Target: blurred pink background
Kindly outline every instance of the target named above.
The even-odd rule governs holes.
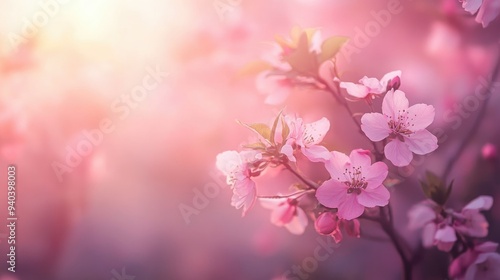
[[[263,104],[264,96],[256,90],[254,77],[243,77],[237,73],[247,62],[260,58],[275,35],[287,35],[293,26],[318,27],[325,36],[338,35],[353,37],[370,22],[375,20],[374,13],[386,9],[390,0],[280,0],[162,0],[91,0],[41,1],[53,4],[45,10],[38,1],[3,0],[0,5],[0,132],[1,181],[6,182],[8,164],[17,166],[17,273],[7,272],[7,229],[1,230],[0,252],[3,263],[0,279],[37,280],[108,280],[125,271],[137,280],[162,279],[216,279],[249,280],[276,279],[313,253],[318,244],[317,235],[311,226],[303,236],[295,236],[269,223],[269,211],[257,205],[245,218],[229,204],[231,195],[228,187],[223,188],[186,222],[178,207],[192,205],[197,191],[224,180],[215,170],[215,156],[222,151],[236,149],[253,135],[234,121],[267,122],[282,108]],[[380,77],[391,70],[402,69],[402,88],[412,103],[424,102],[435,106],[437,114],[432,129],[441,129],[440,148],[430,156],[416,158],[411,168],[390,170],[392,174],[407,175],[403,182],[392,189],[392,198],[399,229],[416,248],[420,234],[406,230],[406,212],[412,204],[424,198],[417,181],[426,169],[441,173],[446,163],[469,130],[477,110],[450,121],[458,107],[488,77],[499,51],[500,19],[483,29],[453,1],[418,1],[400,0],[401,10],[357,53],[341,58],[341,71],[346,80],[355,81],[363,76]],[[500,200],[500,164],[481,158],[481,147],[487,143],[500,144],[498,125],[500,100],[498,86],[490,99],[484,121],[452,172],[456,184],[449,206],[460,207],[479,194],[489,194]],[[362,240],[348,239],[310,275],[311,279],[400,279],[401,268],[396,253],[386,241]],[[292,95],[286,106],[287,112],[297,112],[310,121],[326,115],[333,124],[325,142],[329,149],[345,152],[370,144],[356,132],[353,123],[328,95],[315,92],[301,92]],[[79,162],[62,174],[54,170],[56,163],[67,165],[66,156],[85,140],[84,131],[98,130],[103,120],[114,126]],[[446,257],[432,250],[425,253],[417,267],[416,279],[444,279]],[[263,194],[286,190],[294,178],[277,170],[258,182]],[[500,203],[487,216],[490,222],[490,239],[499,242]],[[141,93],[142,98],[125,101],[150,75],[151,88]],[[7,188],[0,193],[0,220],[7,221]],[[324,180],[328,176],[323,169],[312,166],[307,169],[314,180]],[[382,236],[378,227],[362,222],[362,230],[374,236]],[[25,29],[32,23],[36,29]],[[162,72],[152,77],[151,71]]]

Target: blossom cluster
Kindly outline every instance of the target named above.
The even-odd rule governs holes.
[[[386,183],[390,178],[388,169],[410,165],[414,155],[426,155],[438,149],[438,138],[426,129],[434,122],[435,112],[434,106],[421,103],[411,105],[406,94],[402,89],[402,71],[398,70],[387,73],[380,79],[364,76],[357,83],[344,80],[338,73],[335,56],[346,41],[345,37],[331,37],[322,41],[319,31],[309,29],[293,29],[291,39],[278,38],[273,50],[258,65],[257,88],[266,94],[265,102],[271,104],[282,104],[293,92],[307,89],[331,94],[338,105],[345,108],[359,131],[372,144],[372,148],[358,148],[346,153],[328,149],[323,143],[330,129],[330,121],[325,117],[309,122],[295,114],[282,111],[269,123],[240,124],[254,132],[257,141],[244,145],[242,151],[225,151],[216,156],[216,166],[226,176],[233,193],[231,204],[246,215],[258,199],[263,207],[271,210],[271,223],[284,228],[294,234],[303,234],[311,220],[317,233],[330,236],[338,243],[343,239],[343,233],[356,238],[361,237],[360,220],[365,218],[379,223],[395,244],[401,241],[394,229],[390,205],[391,193]],[[440,250],[453,253],[454,260],[450,268],[450,275],[460,278],[485,258],[489,260],[497,257],[492,243],[473,243],[472,238],[486,237],[488,224],[480,211],[489,209],[493,203],[491,197],[483,196],[470,203],[459,213],[443,207],[452,187],[444,188],[442,182],[430,175],[431,180],[422,188],[430,200],[416,205],[410,213],[410,223],[412,228],[424,227],[423,242],[426,246],[436,245]],[[287,170],[296,176],[300,182],[291,186],[293,191],[287,194],[261,195],[253,178],[265,175],[268,168]],[[300,161],[309,161],[325,168],[330,176],[317,183],[307,178],[300,168]],[[359,120],[352,112],[349,102],[365,102],[369,112],[364,112]],[[375,109],[377,98],[382,98],[380,111]],[[407,258],[401,252],[403,261]]]

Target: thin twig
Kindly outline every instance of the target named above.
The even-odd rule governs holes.
[[[291,172],[299,179],[311,189],[317,189],[318,187],[317,185],[309,181],[303,177],[287,163],[283,163],[283,164],[287,170],[288,169]]]

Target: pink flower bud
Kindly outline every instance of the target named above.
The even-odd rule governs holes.
[[[321,214],[320,214],[316,220],[315,224],[315,228],[318,233],[324,235],[330,235],[336,228],[337,230],[337,219],[336,214],[329,212],[325,212]]]
[[[495,160],[497,157],[497,151],[496,146],[490,143],[486,143],[482,148],[482,157],[486,160]]]
[[[389,91],[393,89],[394,90],[398,90],[401,85],[401,80],[399,76],[396,76],[388,82],[386,90]]]

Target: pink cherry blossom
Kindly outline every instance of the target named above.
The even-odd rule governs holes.
[[[256,199],[256,187],[255,182],[251,179],[252,175],[252,169],[251,171],[252,164],[260,160],[262,155],[255,151],[242,151],[238,153],[237,151],[227,151],[217,155],[216,162],[217,167],[226,177],[227,184],[231,186],[233,193],[231,205],[238,209],[243,208],[243,217],[248,210],[252,207]]]
[[[390,141],[384,148],[385,155],[395,166],[406,166],[413,160],[413,153],[421,155],[427,154],[438,148],[437,138],[426,129],[434,121],[435,112],[433,106],[424,104],[416,104],[410,107],[404,92],[398,90],[394,91],[390,90],[384,98],[382,108],[382,114],[378,113],[368,113],[363,115],[361,119],[361,127],[366,136],[373,141],[380,141],[389,137]]]
[[[339,87],[346,89],[347,93],[351,96],[356,98],[365,99],[363,98],[372,99],[384,93],[385,93],[389,90],[399,88],[400,83],[401,71],[397,70],[384,75],[381,80],[374,78],[369,78],[366,76],[359,80],[359,84],[348,82],[341,82]]]
[[[324,138],[330,127],[330,123],[327,118],[322,118],[319,120],[312,123],[304,124],[303,119],[294,116],[286,115],[285,120],[290,130],[287,140],[281,149],[281,153],[285,154],[289,160],[295,162],[296,160],[294,152],[299,150],[310,160],[314,162],[326,161],[330,156],[329,151],[323,146],[318,145]]]
[[[298,202],[295,198],[279,198],[277,199],[261,199],[261,205],[265,208],[272,209],[271,218],[271,222],[276,225],[280,227],[284,226],[287,230],[288,229],[291,233],[299,235],[303,233],[308,224],[308,220],[306,215],[303,209],[297,206]]]
[[[486,237],[488,233],[488,229],[489,225],[484,215],[479,212],[483,210],[488,210],[492,207],[493,203],[493,198],[489,196],[480,196],[472,201],[463,208],[461,212],[454,215],[454,228],[459,232],[468,236],[475,237]]]
[[[349,157],[342,153],[333,151],[330,160],[325,165],[332,178],[324,183],[317,189],[316,196],[319,202],[323,205],[330,208],[338,208],[338,214],[341,219],[351,220],[360,216],[364,211],[365,207],[386,206],[389,201],[390,193],[382,183],[386,179],[388,172],[388,168],[386,164],[382,162],[371,163],[370,151],[358,149],[352,151]]]
[[[494,20],[500,13],[500,0],[463,0],[462,6],[465,10],[471,14],[476,14],[477,12],[476,18],[476,22],[481,23],[484,28],[488,26],[490,22]]]
[[[498,244],[493,242],[486,242],[477,245],[469,249],[457,257],[451,264],[449,268],[449,276],[454,279],[463,280],[486,279],[500,279],[500,254],[496,253]]]

